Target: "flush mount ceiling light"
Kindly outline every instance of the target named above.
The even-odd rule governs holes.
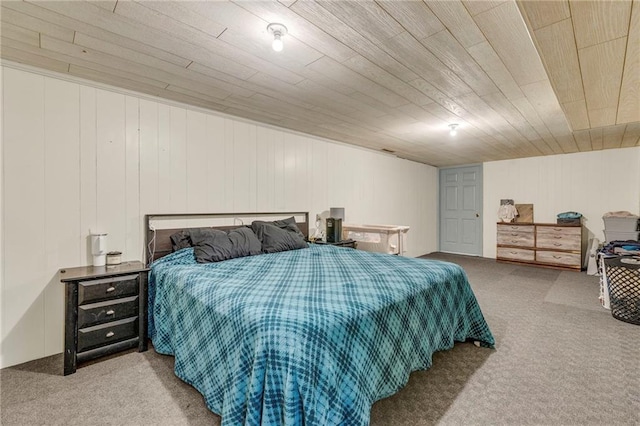
[[[454,136],[457,134],[457,130],[455,129],[459,126],[458,125],[457,123],[453,123],[448,125],[448,126],[450,129],[449,133],[451,135],[449,136]]]
[[[282,37],[287,34],[287,28],[282,24],[276,23],[272,23],[267,26],[267,30],[273,35],[274,39],[272,43],[272,47],[274,51],[279,52],[283,50],[283,44]]]

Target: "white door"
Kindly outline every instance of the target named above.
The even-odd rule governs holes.
[[[440,251],[445,252],[482,256],[482,165],[469,166],[440,169]]]

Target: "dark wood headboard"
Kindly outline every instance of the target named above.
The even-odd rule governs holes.
[[[262,220],[269,221],[294,216],[296,220],[297,225],[306,238],[308,238],[309,230],[309,212],[273,212],[267,213],[261,212],[259,213],[193,213],[151,214],[145,215],[145,264],[148,265],[152,262],[172,252],[172,247],[170,236],[177,232],[187,229],[206,227],[223,230],[231,230],[246,225],[250,225],[252,220]],[[184,222],[186,226],[167,228],[160,228],[155,225],[153,221],[162,221],[173,220]],[[234,222],[239,221],[239,224],[228,224],[216,226],[203,225],[202,223],[208,219],[212,220],[219,219],[226,219]]]

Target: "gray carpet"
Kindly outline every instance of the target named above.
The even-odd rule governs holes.
[[[560,271],[498,263],[492,260],[434,253],[426,257],[456,262],[464,267],[497,342],[496,350],[478,348],[470,344],[457,344],[452,350],[435,354],[432,369],[413,373],[407,385],[396,394],[373,405],[371,425],[640,425],[640,327],[618,321],[598,305],[598,279],[582,273]],[[71,424],[109,424],[126,425],[149,424],[177,425],[220,424],[220,418],[207,410],[199,393],[173,375],[173,358],[156,354],[152,349],[146,353],[128,352],[82,366],[74,375],[62,377],[62,354],[0,370],[1,424],[6,425]]]

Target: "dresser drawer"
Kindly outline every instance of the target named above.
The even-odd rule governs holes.
[[[538,248],[545,248],[559,250],[570,250],[577,251],[581,250],[581,240],[580,236],[570,235],[537,233],[536,246]]]
[[[519,232],[525,233],[529,233],[534,234],[534,225],[526,225],[504,224],[497,224],[497,229],[498,233]]]
[[[130,317],[138,315],[139,299],[137,295],[129,297],[112,300],[79,306],[78,311],[78,328],[82,328]]]
[[[581,255],[578,253],[574,253],[556,252],[550,251],[538,250],[536,253],[536,261],[542,263],[579,268],[581,267]]]
[[[530,250],[515,248],[510,248],[498,247],[497,250],[497,257],[500,258],[520,261],[533,262],[535,258],[534,250]]]
[[[77,352],[81,352],[121,341],[138,336],[138,316],[91,327],[83,328],[78,330],[78,341]]]
[[[139,287],[139,274],[104,279],[83,281],[78,281],[78,305],[95,302],[122,297],[137,295]]]
[[[536,226],[536,232],[538,236],[547,235],[554,235],[566,237],[567,236],[571,236],[581,238],[582,231],[582,227],[578,226]]]
[[[521,232],[511,231],[505,232],[500,230],[497,235],[497,243],[500,245],[506,245],[524,247],[534,247],[534,236],[533,232]]]

